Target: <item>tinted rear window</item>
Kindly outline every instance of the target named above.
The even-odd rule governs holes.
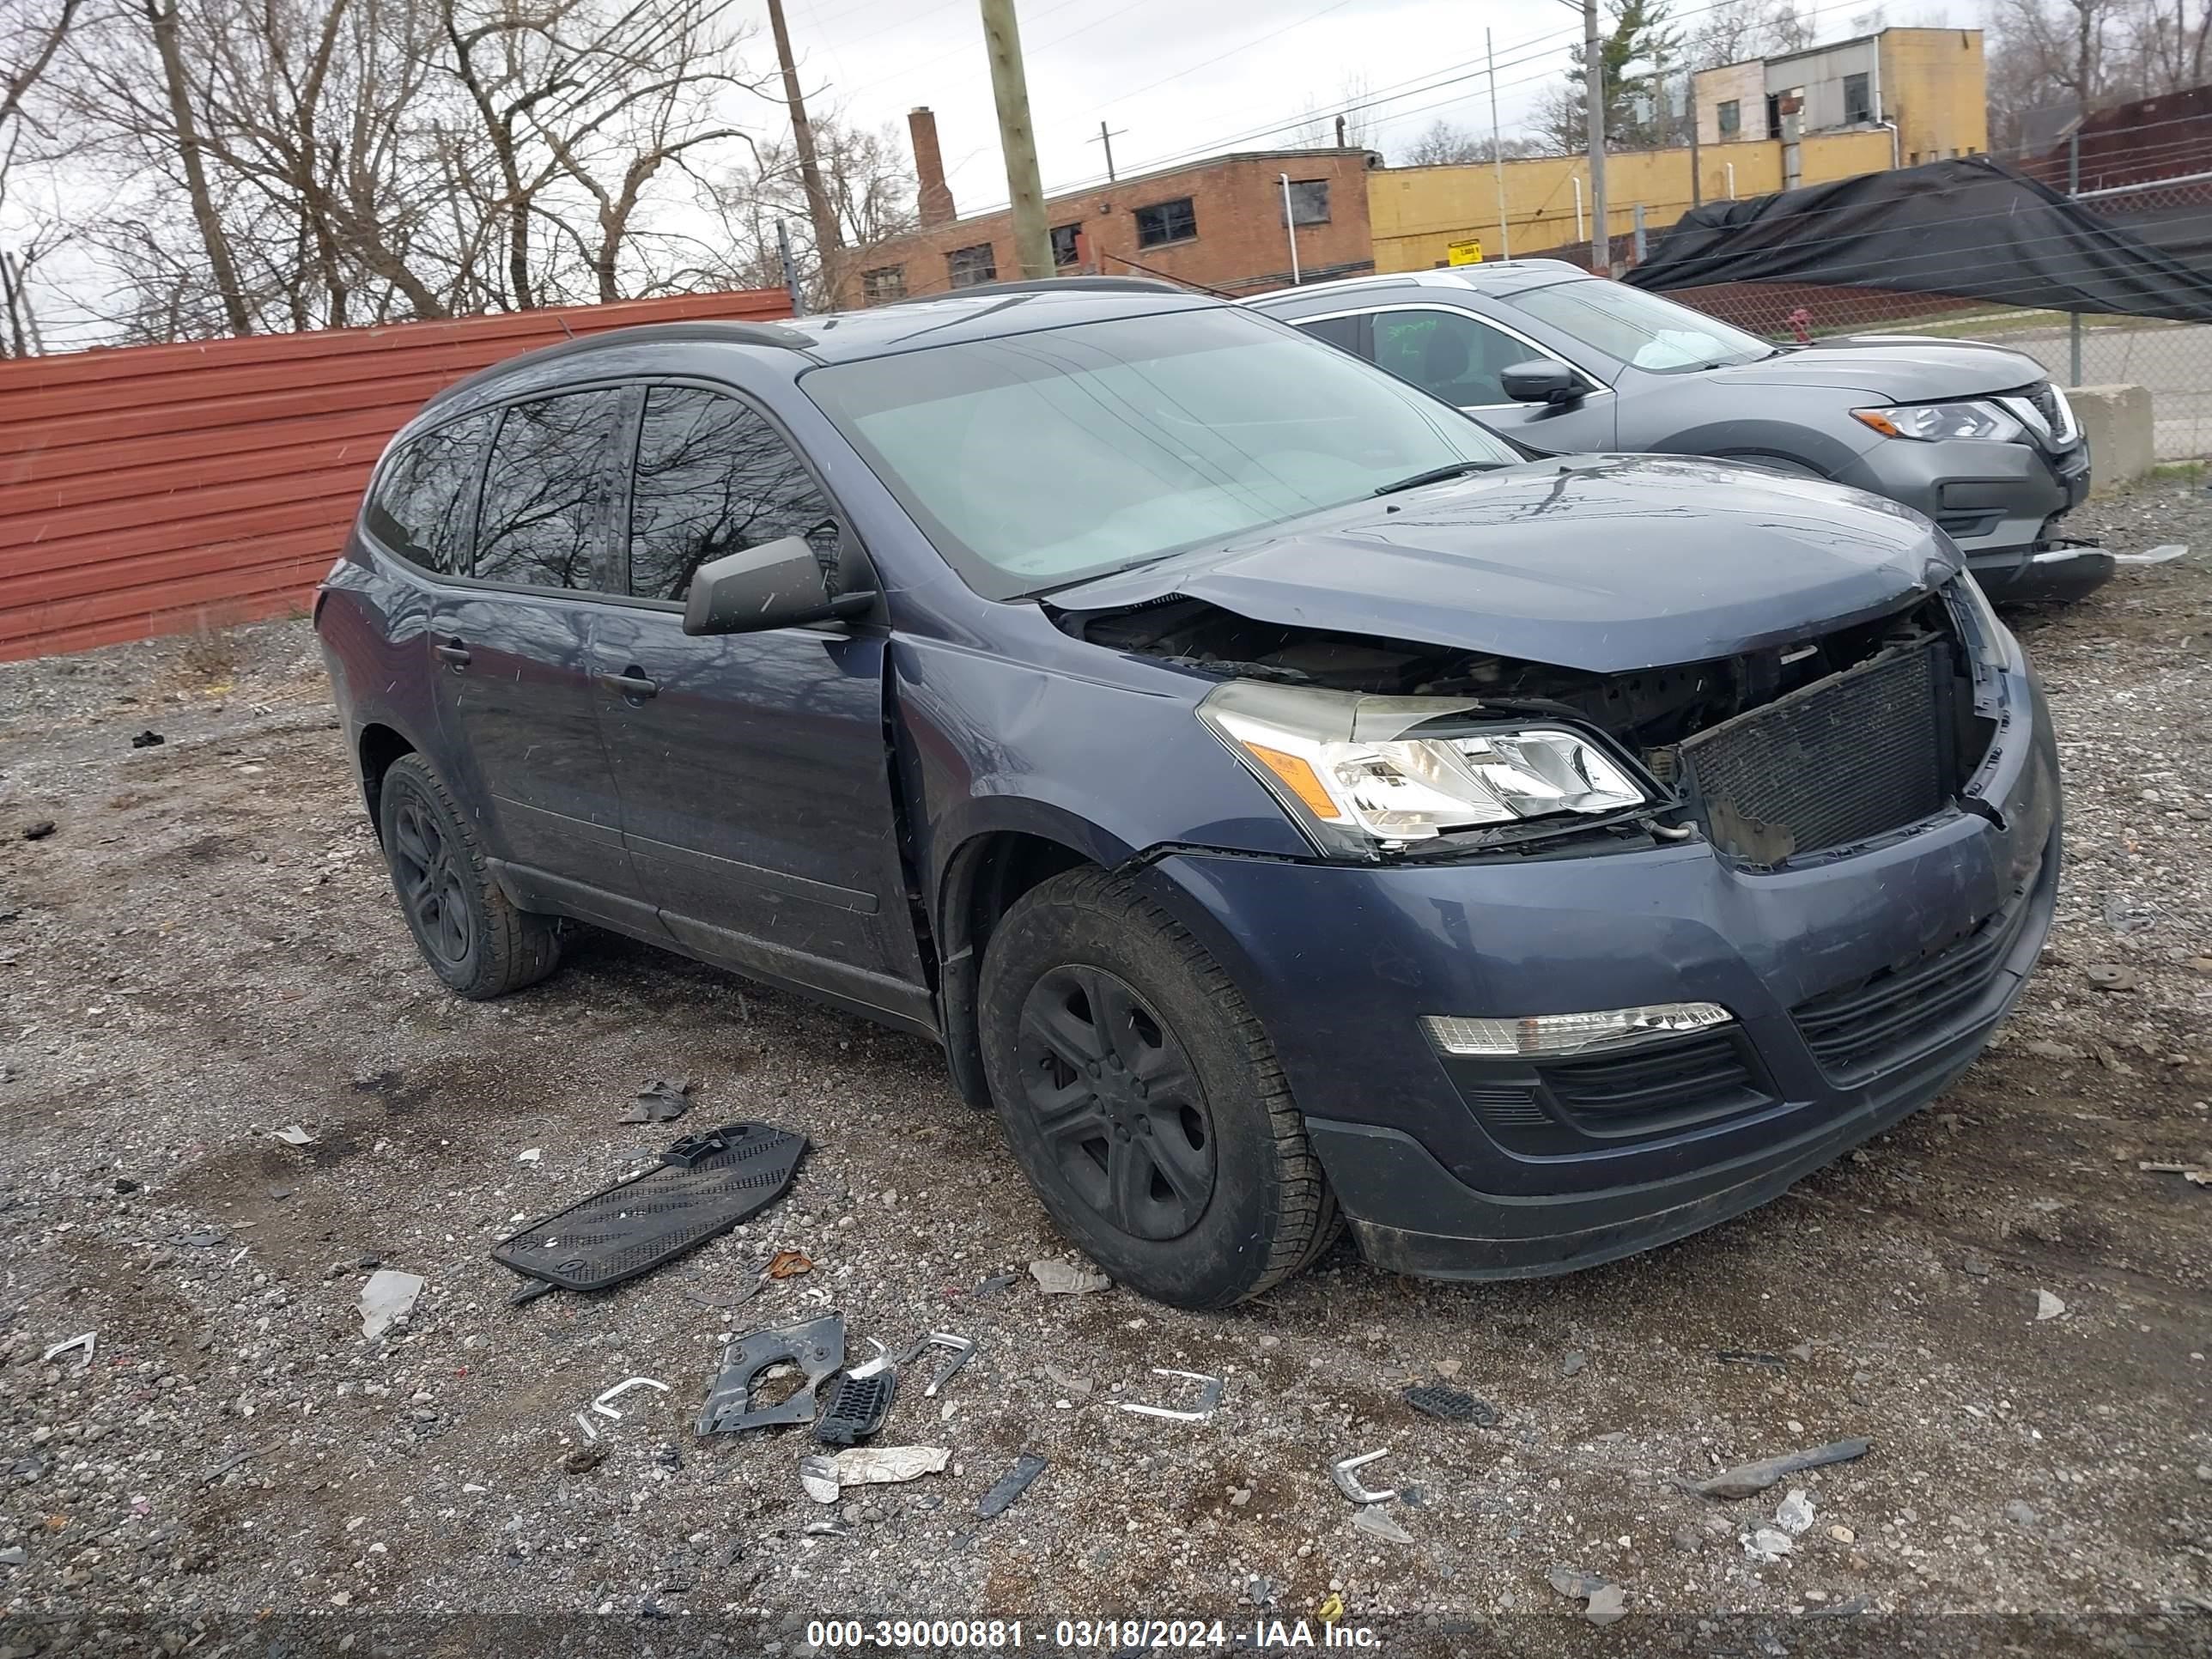
[[[474,574],[478,580],[566,589],[591,589],[599,586],[601,555],[609,540],[613,470],[609,464],[622,419],[625,393],[611,389],[568,394],[510,406],[502,415],[486,473]]]
[[[419,567],[438,574],[466,575],[471,520],[484,447],[495,417],[489,412],[473,415],[409,441],[396,452],[380,475],[363,514],[368,530],[386,548]]]

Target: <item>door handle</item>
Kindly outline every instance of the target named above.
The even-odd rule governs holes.
[[[461,640],[454,638],[436,645],[434,648],[436,654],[447,662],[458,667],[468,665],[471,659],[471,653]]]
[[[599,678],[603,684],[629,697],[648,698],[657,695],[658,683],[645,675],[638,665],[632,665],[621,673],[604,673]]]

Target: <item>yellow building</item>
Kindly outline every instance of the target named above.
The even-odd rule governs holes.
[[[1427,269],[1463,258],[1479,243],[1482,258],[1540,253],[1589,240],[1587,166],[1581,156],[1560,156],[1510,161],[1504,164],[1504,216],[1501,223],[1498,171],[1487,164],[1375,169],[1366,174],[1375,267],[1380,272]],[[1884,129],[1808,136],[1793,146],[1777,141],[1747,141],[1702,149],[1697,155],[1697,198],[1705,201],[1756,196],[1780,190],[1788,183],[1820,183],[1887,168],[1891,160],[1890,135]],[[1609,230],[1617,238],[1630,234],[1640,204],[1647,233],[1656,235],[1692,205],[1692,151],[1679,149],[1610,154],[1607,160]],[[1796,176],[1790,180],[1785,171],[1794,159]]]
[[[1898,166],[1982,154],[1988,143],[1983,37],[1978,29],[1892,28],[1802,51],[1700,71],[1694,79],[1700,145],[1719,148],[1847,131],[1878,131],[1890,136]]]

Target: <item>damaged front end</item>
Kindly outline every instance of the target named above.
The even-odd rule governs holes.
[[[1062,614],[1060,626],[1090,641],[1221,679],[1198,711],[1207,726],[1267,788],[1326,858],[1401,861],[1705,838],[1734,859],[1760,868],[1844,854],[1960,808],[2001,728],[1996,672],[2007,648],[2001,627],[1969,581],[1908,595],[1888,614],[1716,659],[1606,674],[1490,653],[1254,620],[1202,599],[1176,595],[1121,611]]]

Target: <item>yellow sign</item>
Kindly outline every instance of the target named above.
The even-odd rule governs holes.
[[[1482,246],[1480,240],[1470,240],[1450,242],[1447,246],[1448,264],[1455,266],[1481,263],[1483,258]]]

